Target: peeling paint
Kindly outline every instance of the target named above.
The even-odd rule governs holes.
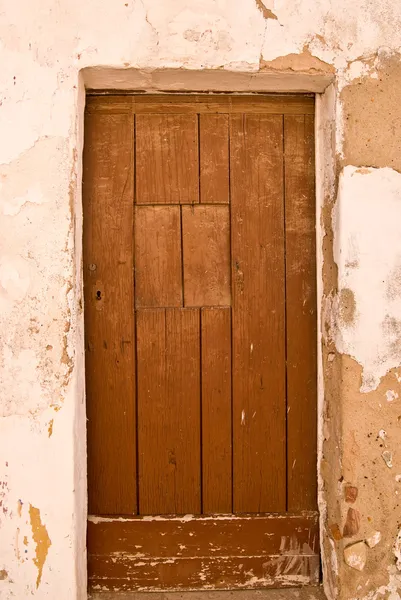
[[[364,167],[389,167],[401,172],[401,160],[399,154],[399,141],[401,134],[400,111],[398,99],[398,91],[401,85],[401,54],[384,49],[375,58],[375,64],[373,70],[377,77],[363,76],[363,73],[342,90],[341,97],[346,125],[343,148],[344,155],[343,164],[354,165]],[[357,106],[363,106],[363,121],[358,113]]]
[[[241,79],[241,91],[260,91],[268,79],[271,91],[322,90],[333,81],[324,97],[317,96],[319,191],[317,227],[319,234],[319,280],[325,307],[324,369],[320,383],[322,429],[319,454],[324,458],[319,478],[324,578],[329,600],[400,598],[401,581],[391,549],[397,536],[394,497],[399,461],[397,438],[400,386],[395,374],[401,363],[399,191],[400,88],[401,4],[390,0],[343,2],[268,2],[261,0],[228,3],[203,0],[190,4],[181,0],[161,4],[151,0],[118,4],[105,0],[100,7],[90,0],[83,6],[62,0],[47,10],[46,2],[34,7],[23,1],[22,7],[10,4],[1,16],[2,92],[1,98],[0,197],[0,363],[2,386],[0,455],[12,457],[10,485],[0,491],[2,540],[0,558],[10,576],[1,585],[6,599],[45,595],[70,600],[84,594],[85,494],[85,467],[83,395],[83,354],[79,275],[80,237],[74,238],[74,224],[79,223],[79,165],[82,142],[77,124],[86,69],[92,69],[91,84],[119,88],[127,71],[138,71],[136,90],[193,89],[207,70],[215,78],[201,89],[233,90]],[[368,561],[363,573],[347,568],[339,549],[344,542],[326,536],[327,523],[343,524],[346,512],[340,477],[358,486],[357,510],[361,512],[361,539],[365,539],[373,526],[381,529],[383,543],[368,551]],[[17,499],[34,498],[45,517],[56,550],[46,557],[47,586],[32,587],[32,560],[20,563],[15,555],[16,518],[25,551],[31,539],[24,527],[26,507]],[[388,469],[382,459],[383,443],[392,451],[393,469]],[[248,582],[252,585],[260,579],[249,571]],[[51,426],[53,409],[57,412],[57,428]],[[341,173],[336,209],[332,211]],[[383,429],[388,434],[385,440],[376,433]],[[168,69],[176,69],[168,85]]]
[[[263,0],[255,0],[256,5],[262,14],[265,19],[270,19],[277,20],[277,16],[268,8],[265,5],[262,1]]]
[[[312,55],[309,49],[305,46],[302,51],[303,52],[297,54],[293,53],[287,55],[281,56],[269,61],[261,58],[259,66],[261,70],[269,70],[286,71],[296,73],[312,73],[331,76],[334,72],[333,66]]]
[[[36,545],[35,554],[36,555],[33,561],[38,571],[36,582],[36,588],[38,588],[41,582],[44,564],[45,564],[49,549],[51,545],[51,541],[48,535],[46,527],[42,523],[39,509],[31,505],[29,507],[30,520],[32,531],[33,539]]]
[[[393,390],[387,390],[385,395],[386,397],[387,402],[391,402],[395,400],[399,397],[397,392]]]
[[[339,295],[332,305],[333,315],[338,312],[340,324],[332,320],[332,334],[339,352],[353,356],[363,367],[361,391],[368,392],[377,388],[382,377],[393,368],[399,366],[401,355],[401,302],[387,298],[386,279],[401,258],[401,239],[398,225],[400,216],[401,198],[401,175],[390,169],[370,169],[369,174],[357,172],[357,167],[348,166],[341,172],[337,201],[333,214],[335,235],[334,246],[335,259],[338,267]],[[358,269],[349,266],[357,257]],[[348,308],[344,311],[344,292]]]
[[[355,318],[356,308],[356,304],[354,295],[353,291],[347,288],[342,288],[339,294],[339,315],[342,322],[345,326],[352,326]]]
[[[396,560],[396,566],[399,571],[401,571],[401,529],[398,533],[397,537],[394,544],[394,553]]]

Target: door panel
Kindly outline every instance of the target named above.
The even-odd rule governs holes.
[[[285,292],[283,170],[283,119],[281,115],[240,114],[231,116],[230,147],[233,307],[233,472],[234,512],[286,511],[286,452],[285,425],[286,421],[285,384]]]
[[[199,150],[200,170],[200,199],[201,203],[216,203],[220,204],[229,203],[229,116],[226,114],[199,114],[199,132],[200,138],[199,142],[200,146]]]
[[[88,522],[88,533],[91,545],[88,565],[91,585],[102,588],[106,585],[111,589],[126,591],[134,589],[138,591],[192,590],[201,589],[244,589],[293,586],[319,583],[318,526],[317,515],[308,517],[301,515],[267,517],[245,516],[221,516],[216,519],[204,517],[180,519],[160,517],[156,520],[146,521],[136,519],[114,522],[97,520]]]
[[[316,303],[316,272],[315,205],[313,200],[315,195],[314,176],[314,126],[313,117],[309,115],[301,116],[285,115],[284,120],[285,150],[285,195],[286,251],[287,377],[287,479],[288,510],[295,511],[304,509],[317,510],[316,446],[317,432],[317,361],[309,358],[316,355],[317,324]]]
[[[166,204],[195,203],[199,201],[198,134],[198,121],[196,115],[183,115],[147,114],[136,116],[136,203],[141,204]]]
[[[138,429],[139,511],[141,515],[201,513],[200,472],[200,349],[199,345],[200,319],[199,309],[158,309],[137,311],[137,337],[138,423],[142,423]]]
[[[86,382],[88,413],[88,474],[89,492],[88,551],[89,588],[131,590],[235,589],[312,584],[319,581],[318,519],[316,501],[316,309],[313,98],[305,96],[142,96],[89,97],[87,105],[84,162],[84,272],[86,335]]]
[[[180,208],[176,206],[137,206],[135,212],[135,302],[136,308],[167,307],[182,307],[182,263],[180,236],[181,224]]]
[[[202,308],[201,313],[202,405],[202,510],[203,514],[224,513],[232,513],[232,438],[231,399],[231,312],[229,308],[222,308]]]
[[[182,232],[183,254],[184,300],[184,306],[226,306],[231,304],[230,259],[230,220],[229,208],[225,206],[182,206]]]
[[[86,351],[88,439],[88,497],[90,514],[135,514],[137,509],[136,481],[135,334],[133,307],[134,291],[132,233],[133,211],[133,118],[129,113],[115,114],[86,112],[83,191],[85,205],[84,268],[85,292],[85,339]]]

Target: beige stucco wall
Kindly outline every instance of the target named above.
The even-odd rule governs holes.
[[[321,294],[322,365],[320,375],[320,496],[325,584],[330,598],[369,600],[401,598],[401,541],[400,528],[401,462],[401,158],[401,3],[390,0],[276,0],[264,5],[261,0],[120,0],[3,1],[0,13],[0,391],[0,597],[5,600],[29,597],[72,600],[85,598],[85,428],[82,330],[80,181],[84,85],[167,89],[292,90],[328,91],[317,101],[319,287]],[[360,572],[344,562],[344,548],[379,531],[370,549],[365,543],[356,549],[366,553],[366,564]],[[358,490],[356,502],[351,501],[349,486]]]

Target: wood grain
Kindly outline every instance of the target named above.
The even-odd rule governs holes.
[[[284,121],[285,147],[285,186],[287,329],[287,438],[288,510],[315,509],[317,505],[317,332],[315,202],[314,169],[314,124],[312,116],[286,116]]]
[[[181,307],[183,302],[182,293],[181,238],[180,208],[176,206],[137,206],[135,210],[135,273],[136,283],[135,302],[137,308],[148,307]]]
[[[89,509],[88,536],[89,589],[163,591],[238,589],[314,584],[319,582],[318,515],[316,509],[316,254],[314,184],[313,96],[166,95],[89,97],[86,110],[84,162],[84,267]]]
[[[255,512],[284,511],[286,507],[286,453],[285,342],[284,219],[283,186],[283,121],[280,115],[231,115],[230,151],[231,175],[231,219],[233,302],[233,407],[234,512]]]
[[[215,518],[162,519],[148,521],[133,519],[122,521],[112,521],[88,522],[89,585],[92,589],[99,584],[106,589],[155,591],[201,589],[247,589],[252,588],[314,584],[319,583],[319,554],[318,513],[299,515],[246,516]]]
[[[167,558],[171,556],[191,557],[210,553],[209,541],[214,540],[216,546],[213,552],[216,556],[226,556],[232,554],[244,555],[281,554],[285,555],[298,554],[303,555],[313,554],[319,551],[318,516],[316,511],[299,513],[291,513],[283,515],[269,514],[265,515],[255,514],[210,516],[162,517],[146,519],[139,517],[121,520],[89,518],[88,525],[89,550],[94,554],[131,553],[139,552],[142,558],[147,559],[156,556]]]
[[[166,559],[150,560],[134,559],[125,555],[115,558],[104,556],[89,557],[88,570],[90,574],[89,589],[95,591],[99,589],[124,592],[169,592],[202,591],[243,590],[275,588],[289,588],[319,584],[320,559],[318,555],[296,556],[249,556],[239,557],[235,556],[216,558],[212,554],[180,560],[172,557]],[[102,573],[98,578],[95,573]]]
[[[201,312],[202,386],[202,513],[232,513],[232,434],[231,411],[231,312],[229,308],[203,308]]]
[[[200,201],[203,203],[229,203],[229,126],[228,115],[224,114],[201,114],[199,117],[199,132],[200,138],[199,142],[200,164]]]
[[[156,94],[133,95],[129,93],[125,94],[110,94],[98,96],[87,96],[86,110],[90,112],[120,112],[125,111],[138,114],[202,114],[206,113],[213,114],[236,114],[240,113],[275,114],[283,115],[288,114],[314,115],[315,109],[315,99],[313,94],[256,94],[247,95],[197,94]]]
[[[200,351],[200,315],[197,309],[137,310],[137,333],[138,421],[140,425],[138,433],[139,483],[139,514],[175,514],[200,513],[201,508],[200,491]]]
[[[160,95],[143,95],[132,98],[133,109],[137,114],[152,113],[170,114],[177,113],[182,114],[199,113],[220,113],[231,114],[235,113],[278,114],[314,114],[314,96],[303,95],[253,94],[248,96],[240,95],[205,94],[201,95]]]
[[[83,190],[84,234],[83,243],[85,310],[86,385],[88,449],[88,470],[89,514],[134,514],[136,510],[135,373],[134,346],[133,296],[133,245],[132,241],[133,211],[133,123],[129,114],[86,114],[85,131]]]
[[[199,196],[198,137],[198,119],[196,115],[167,115],[147,114],[149,115],[136,115],[136,204],[162,204],[199,203]]]
[[[184,306],[213,306],[230,305],[231,301],[230,280],[230,231],[229,210],[227,206],[182,206],[183,263],[184,283]]]

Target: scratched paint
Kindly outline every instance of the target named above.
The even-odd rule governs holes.
[[[278,580],[284,586],[317,582],[319,574],[319,561],[316,517],[312,512],[309,517],[297,515],[290,516],[282,515],[283,527],[277,526],[277,516],[240,516],[222,515],[218,518],[189,515],[185,518],[125,519],[95,519],[90,521],[88,528],[89,580],[91,589],[101,584],[111,590],[117,581],[120,590],[152,590],[231,589],[255,588],[261,585],[268,586],[276,585]],[[113,527],[113,540],[106,550],[102,541],[107,538],[107,529]],[[170,533],[166,538],[159,535],[162,531]],[[100,562],[102,569],[91,569]],[[288,531],[287,535],[280,535],[280,531]]]

